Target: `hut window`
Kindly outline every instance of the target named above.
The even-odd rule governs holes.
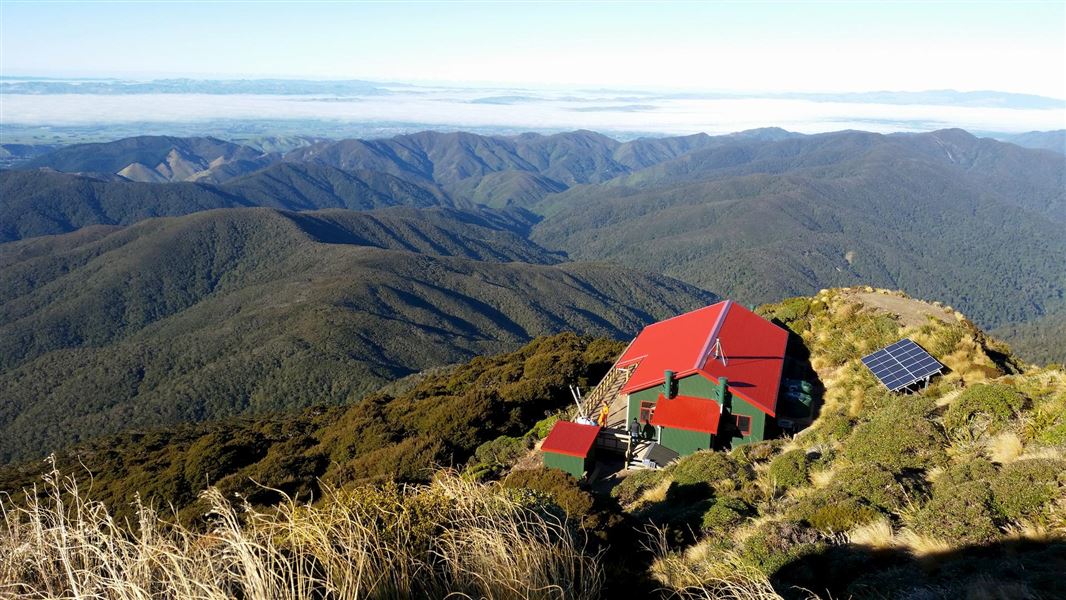
[[[744,437],[751,433],[751,417],[744,415],[734,415],[736,426],[738,430]]]
[[[649,422],[654,411],[655,403],[651,401],[641,401],[640,408],[640,413],[639,418],[640,422],[646,423]]]

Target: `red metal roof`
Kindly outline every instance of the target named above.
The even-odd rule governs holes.
[[[660,394],[650,421],[651,425],[662,426],[691,431],[697,431],[712,434],[717,434],[721,412],[721,408],[715,401],[703,398],[679,395],[672,398],[666,398]]]
[[[582,458],[586,458],[601,428],[598,426],[581,424],[568,421],[558,421],[544,441],[541,447],[542,451],[568,455]]]
[[[637,364],[626,385],[621,389],[622,393],[630,393],[662,384],[665,370],[672,370],[678,378],[698,373],[717,383],[719,377],[727,377],[729,391],[773,417],[776,412],[776,405],[788,336],[787,332],[740,305],[728,300],[647,326],[633,341],[616,364],[617,368]],[[716,358],[713,351],[716,339],[720,342],[726,361]]]

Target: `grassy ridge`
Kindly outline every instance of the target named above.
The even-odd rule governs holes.
[[[666,551],[650,568],[657,579],[671,588],[712,586],[736,564],[760,569],[784,597],[805,597],[795,585],[825,597],[961,597],[978,588],[1007,597],[1056,597],[1065,591],[1054,572],[1062,567],[1066,538],[1066,375],[1060,370],[1022,369],[1001,346],[952,309],[903,300],[901,295],[854,289],[824,291],[814,298],[799,298],[760,308],[765,315],[778,319],[802,340],[825,390],[814,425],[793,438],[744,447],[729,453],[698,453],[658,472],[640,472],[626,478],[613,492],[626,511],[663,526]],[[860,355],[909,335],[951,369],[920,394],[887,394],[858,359]],[[878,295],[905,309],[903,318],[878,308]]]

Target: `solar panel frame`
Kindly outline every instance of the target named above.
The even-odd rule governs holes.
[[[917,344],[907,337],[897,342],[863,357],[862,361],[885,387],[895,392],[943,371],[943,365]]]

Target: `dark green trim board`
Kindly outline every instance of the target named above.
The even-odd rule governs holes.
[[[672,450],[683,456],[694,453],[699,450],[706,450],[711,448],[713,444],[713,435],[706,433],[665,427],[661,427],[661,435],[659,443],[663,446]]]
[[[699,397],[715,400],[719,397],[718,386],[705,377],[699,374],[693,374],[682,378],[674,380],[677,395]],[[663,389],[658,385],[631,393],[629,397],[627,416],[627,428],[634,418],[639,418],[640,402],[645,401],[655,403]],[[657,433],[654,426],[647,426],[643,428],[642,435],[643,439],[656,439]]]
[[[714,400],[724,406],[724,412],[719,429],[719,436],[722,442],[732,447],[764,440],[767,432],[767,416],[763,411],[744,400],[731,394],[701,374],[697,373],[675,380],[677,395],[699,397]],[[702,438],[698,442],[688,435],[696,432],[664,428],[661,444],[683,455],[712,446],[713,437],[708,434],[698,434],[709,438],[705,446]],[[639,418],[641,401],[655,403],[664,388],[658,385],[629,394],[627,417],[627,428],[634,418]],[[748,435],[740,436],[734,426],[734,415],[744,415],[751,418],[750,431]],[[654,426],[645,426],[642,431],[642,439],[657,440],[659,435]]]
[[[580,479],[586,470],[588,459],[562,454],[551,452],[544,452],[543,455],[544,464],[546,467],[559,469],[570,474],[576,478]]]
[[[733,447],[765,440],[766,420],[767,415],[759,409],[734,395],[730,401],[723,416],[723,421],[718,430],[725,437],[724,441]],[[743,437],[734,429],[735,415],[744,415],[751,418],[750,433]]]

